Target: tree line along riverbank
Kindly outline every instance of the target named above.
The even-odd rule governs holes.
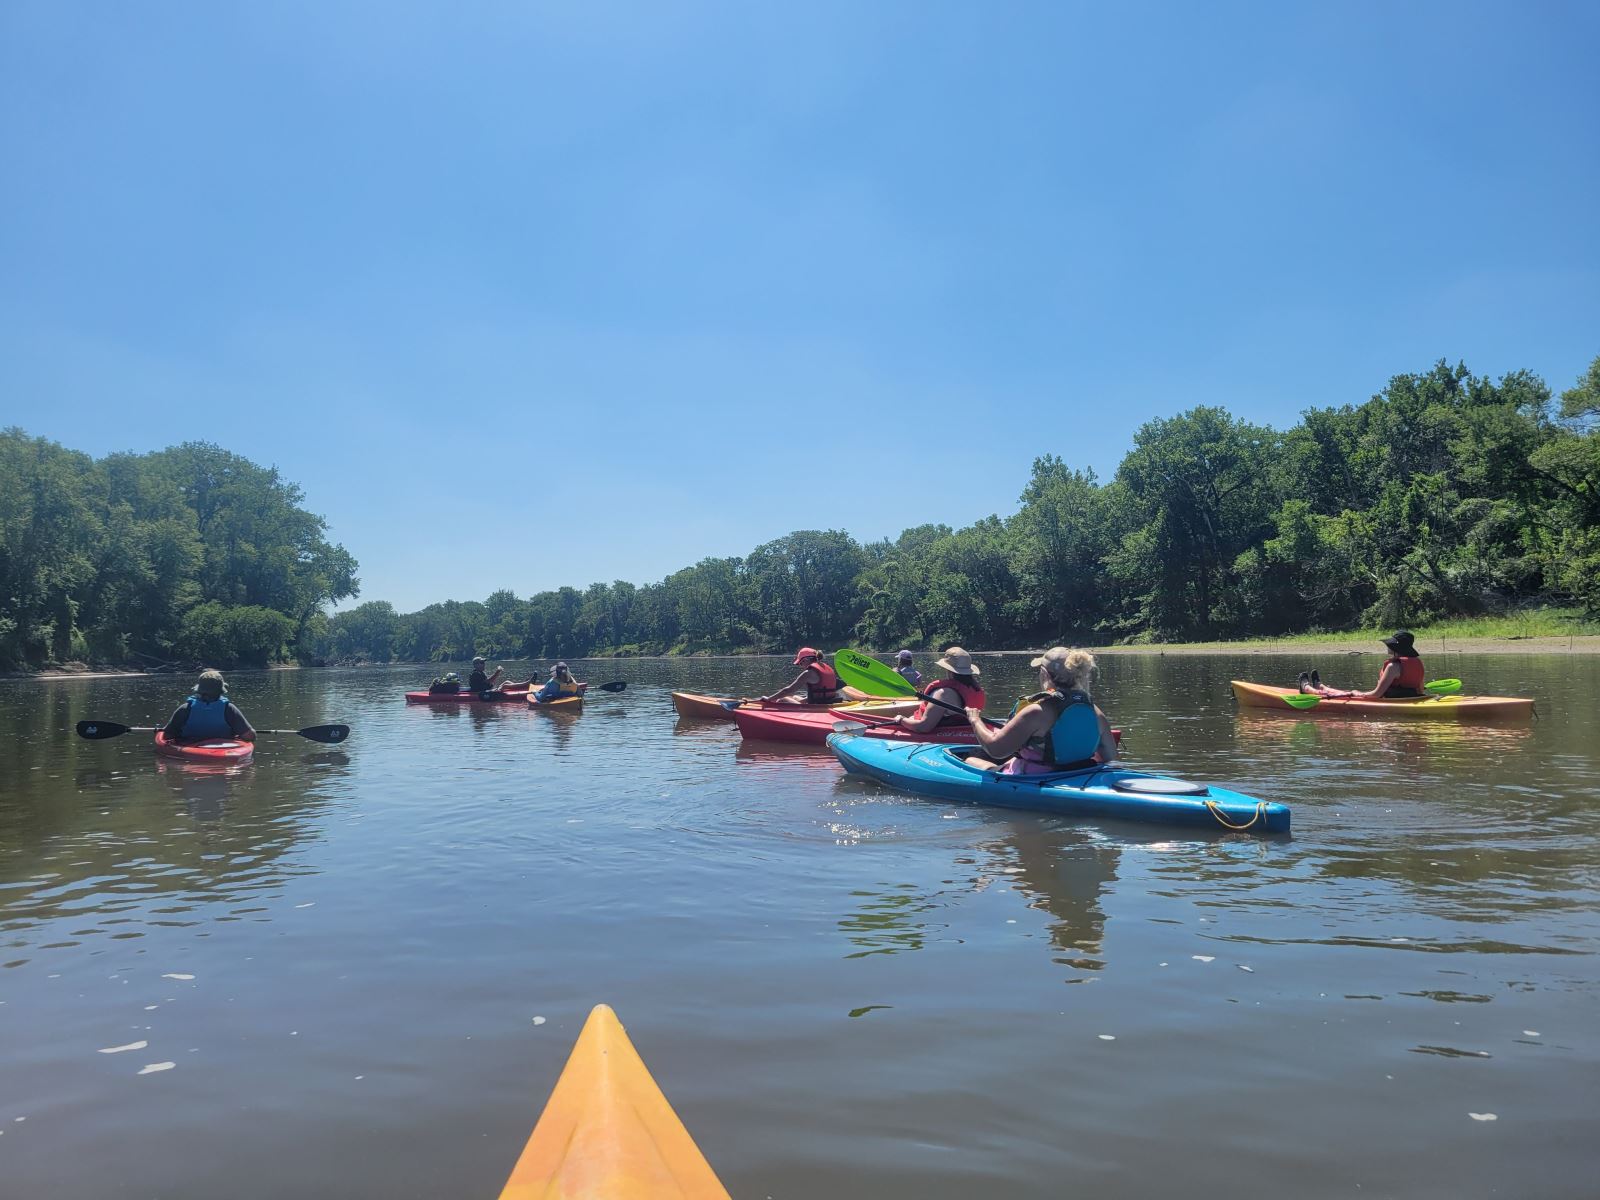
[[[64,661],[262,666],[273,661],[460,661],[478,653],[516,659],[703,652],[756,653],[813,645],[1037,647],[1054,643],[1192,646],[1292,636],[1341,643],[1351,631],[1467,620],[1509,622],[1495,638],[1583,635],[1600,610],[1600,359],[1560,396],[1526,370],[1493,380],[1441,362],[1426,372],[1397,376],[1364,403],[1310,410],[1282,432],[1206,406],[1144,424],[1109,482],[1050,453],[1036,459],[1011,516],[987,516],[962,529],[927,524],[866,544],[839,530],[794,531],[738,557],[705,559],[653,583],[614,582],[435,604],[408,614],[379,599],[328,614],[328,606],[358,595],[357,564],[277,472],[203,443],[97,460],[12,429],[0,436],[0,668],[31,668]],[[1511,628],[1539,621],[1561,623],[1535,633]]]

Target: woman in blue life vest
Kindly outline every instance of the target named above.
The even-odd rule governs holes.
[[[838,675],[817,649],[803,646],[797,653],[792,665],[805,668],[789,684],[769,695],[758,698],[764,703],[786,702],[819,705],[835,704],[848,698]],[[794,695],[804,687],[804,696]]]
[[[924,695],[929,698],[912,715],[895,717],[892,723],[897,727],[911,732],[927,733],[943,725],[963,725],[967,723],[966,711],[973,710],[981,712],[986,702],[986,696],[977,679],[980,671],[969,653],[958,646],[950,646],[936,663],[944,675],[927,685]]]
[[[194,692],[175,710],[164,728],[165,737],[171,741],[188,741],[218,739],[256,740],[256,733],[241,711],[225,697],[226,683],[220,671],[206,670],[200,674]]]
[[[1010,719],[997,730],[983,723],[981,711],[968,707],[966,717],[984,753],[967,758],[968,764],[1009,774],[1047,773],[1114,761],[1117,748],[1108,719],[1094,703],[1089,693],[1098,668],[1092,655],[1085,651],[1057,646],[1029,664],[1039,669],[1040,692],[1024,699]]]
[[[558,661],[551,670],[549,681],[542,686],[534,696],[541,703],[564,697],[581,694],[581,685],[574,677],[566,661]]]
[[[1389,649],[1389,657],[1384,661],[1376,684],[1372,690],[1365,692],[1342,690],[1324,686],[1317,671],[1301,672],[1299,679],[1299,692],[1330,698],[1370,700],[1420,697],[1424,695],[1425,667],[1414,646],[1414,636],[1410,631],[1402,629],[1381,641]]]

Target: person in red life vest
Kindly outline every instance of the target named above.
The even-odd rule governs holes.
[[[965,759],[971,765],[1008,774],[1050,773],[1115,761],[1117,752],[1115,738],[1106,715],[1094,704],[1089,692],[1098,670],[1094,658],[1088,651],[1057,646],[1029,664],[1039,669],[1040,692],[1023,699],[1010,719],[997,730],[986,725],[979,710],[969,708],[965,714],[984,753]]]
[[[764,703],[784,702],[823,705],[834,704],[846,699],[845,690],[837,674],[817,649],[803,646],[797,653],[792,665],[805,668],[788,685],[769,695],[759,698]],[[795,695],[804,687],[804,696]]]
[[[206,669],[199,677],[193,694],[175,710],[164,728],[166,739],[189,741],[233,738],[242,741],[255,741],[256,733],[241,711],[225,696],[226,684],[221,672]]]
[[[927,733],[943,725],[963,725],[967,723],[966,709],[975,709],[981,712],[987,698],[977,679],[980,670],[966,651],[958,646],[950,646],[936,664],[944,674],[928,685],[923,694],[929,698],[912,714],[894,718],[893,725],[910,732]]]
[[[1414,645],[1414,634],[1403,629],[1382,640],[1391,653],[1383,664],[1377,683],[1371,691],[1363,692],[1336,689],[1323,685],[1318,671],[1302,672],[1299,677],[1299,692],[1330,698],[1372,700],[1422,697],[1426,671]]]

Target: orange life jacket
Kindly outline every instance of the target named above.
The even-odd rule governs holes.
[[[934,681],[924,689],[924,694],[931,695],[943,688],[953,689],[960,695],[963,708],[968,707],[982,709],[986,702],[986,695],[981,687],[965,684],[953,678],[945,678]],[[953,712],[939,706],[930,705],[926,700],[912,717],[914,721],[922,719],[931,707],[938,707],[941,714],[940,725],[966,725],[966,714]]]
[[[1425,680],[1425,671],[1423,661],[1417,656],[1402,657],[1393,655],[1383,663],[1385,669],[1392,664],[1398,665],[1400,669],[1399,676],[1385,693],[1386,697],[1420,696],[1426,694],[1422,691]]]
[[[817,684],[807,681],[806,702],[812,704],[832,704],[840,699],[841,682],[833,667],[819,658],[807,663],[808,669],[816,671],[821,677],[821,683]]]

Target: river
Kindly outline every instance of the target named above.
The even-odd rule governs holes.
[[[339,749],[265,736],[252,766],[217,774],[154,759],[145,734],[91,744],[71,735],[76,720],[162,720],[182,690],[170,677],[0,683],[0,900],[0,1192],[9,1197],[496,1197],[592,1004],[608,1002],[736,1198],[1200,1197],[1593,1197],[1600,1175],[1600,735],[1600,658],[1452,656],[1429,665],[1483,693],[1536,695],[1540,718],[1526,726],[1423,726],[1238,713],[1228,678],[1291,678],[1304,663],[1280,657],[1107,656],[1098,691],[1131,761],[1292,805],[1293,837],[1206,836],[912,799],[843,775],[827,751],[742,744],[733,724],[679,720],[669,690],[756,693],[788,674],[778,659],[577,662],[580,678],[629,681],[573,717],[500,707],[438,709],[402,703],[432,672],[416,667],[234,674],[230,693],[261,728],[348,721],[354,736]],[[1025,659],[981,658],[993,698],[1024,690]],[[1376,673],[1370,657],[1322,662],[1328,682]]]

